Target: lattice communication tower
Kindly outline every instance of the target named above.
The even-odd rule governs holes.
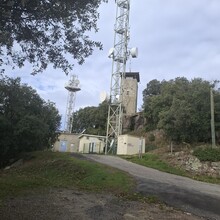
[[[129,32],[129,24],[130,4],[130,0],[116,0],[116,20],[114,30],[114,48],[111,48],[109,52],[109,57],[112,58],[112,70],[110,90],[110,96],[108,114],[107,125],[105,154],[114,147],[113,146],[117,145],[117,140],[119,135],[122,134],[123,105],[122,94],[122,82],[125,76],[126,68],[126,63],[130,54],[128,50]]]
[[[70,78],[69,82],[66,84],[65,85],[65,89],[69,90],[68,91],[67,105],[66,109],[65,122],[65,132],[70,133],[72,132],[73,114],[74,106],[75,106],[76,92],[81,90],[80,85],[80,83],[76,75],[72,75]]]

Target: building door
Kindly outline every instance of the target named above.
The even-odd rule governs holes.
[[[94,142],[90,143],[89,144],[89,153],[96,153],[96,147]]]
[[[60,152],[67,152],[67,141],[61,141],[60,144]]]
[[[75,147],[74,143],[71,143],[70,147],[71,145],[71,150],[69,151],[73,152],[76,152],[74,148]]]

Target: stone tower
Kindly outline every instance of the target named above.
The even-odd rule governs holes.
[[[126,72],[125,75],[125,77],[122,83],[122,88],[123,94],[122,92],[123,99],[124,111],[124,115],[129,116],[135,114],[137,110],[137,102],[138,88],[138,84],[140,81],[139,72]]]

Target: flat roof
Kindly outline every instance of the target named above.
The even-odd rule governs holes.
[[[105,139],[107,137],[105,136],[96,135],[88,134],[82,134],[78,137],[80,138],[84,137],[82,136],[93,137]]]
[[[126,72],[125,74],[125,78],[130,77],[135,78],[133,79],[137,79],[137,82],[140,82],[140,79],[139,72]]]

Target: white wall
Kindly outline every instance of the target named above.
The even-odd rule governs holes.
[[[84,136],[80,138],[79,147],[79,153],[103,153],[104,145],[105,144],[104,141],[100,140],[99,138],[88,136]]]
[[[73,134],[63,133],[59,135],[58,139],[55,143],[53,149],[54,151],[65,152],[78,152],[79,144],[79,135],[77,134]]]
[[[120,135],[118,138],[117,154],[120,155],[133,155],[138,154],[142,149],[142,153],[145,153],[145,139],[143,138],[133,136],[129,135]]]

